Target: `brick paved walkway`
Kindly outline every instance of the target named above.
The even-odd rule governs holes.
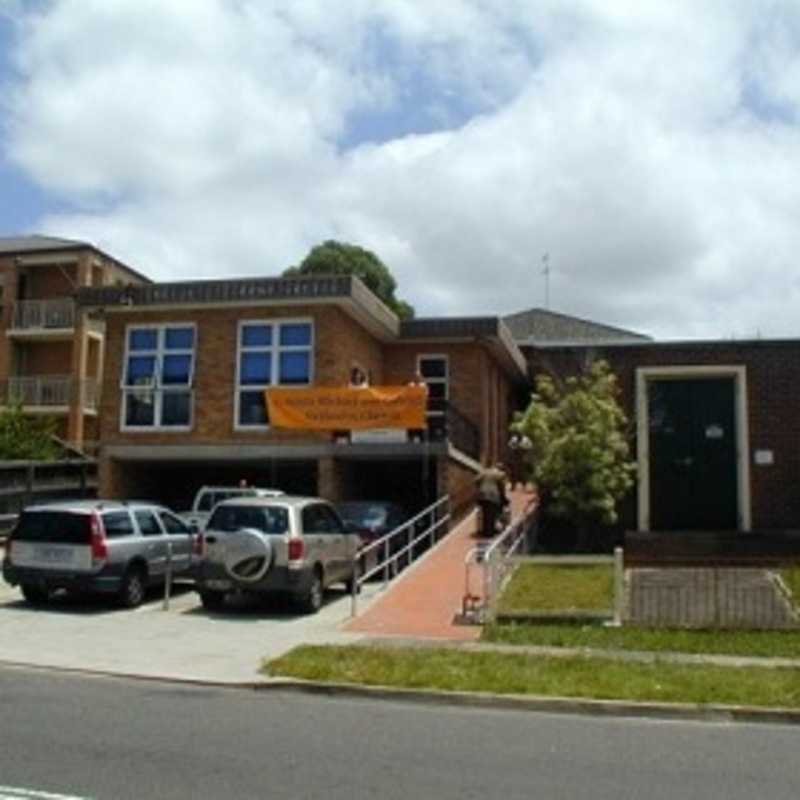
[[[463,519],[449,535],[419,561],[403,573],[356,618],[343,626],[344,631],[364,633],[374,636],[430,638],[466,641],[479,639],[481,627],[456,624],[454,620],[461,608],[465,585],[465,559],[469,550],[482,540],[477,537],[477,514],[473,512]],[[519,515],[533,497],[529,492],[515,491],[510,494],[513,516]]]
[[[675,568],[655,569],[633,568],[628,573],[628,598],[629,620],[634,623],[700,628],[712,627],[743,628],[786,628],[797,627],[798,621],[789,603],[779,588],[774,574],[765,569],[720,567],[716,568]]]

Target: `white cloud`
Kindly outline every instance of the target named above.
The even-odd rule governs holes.
[[[426,5],[410,0],[323,2],[61,0],[24,19],[16,57],[23,77],[14,89],[10,155],[39,183],[78,205],[75,213],[48,216],[40,226],[62,235],[89,238],[157,279],[274,273],[299,260],[314,243],[331,236],[365,245],[380,254],[397,275],[401,294],[425,314],[507,313],[544,302],[541,254],[550,252],[552,308],[665,336],[800,335],[796,318],[800,287],[792,261],[800,243],[796,223],[800,186],[800,140],[798,136],[800,9],[790,2],[729,2],[649,4],[586,0],[569,4],[456,0]],[[371,116],[393,121],[443,119],[443,129],[362,143],[353,121]]]

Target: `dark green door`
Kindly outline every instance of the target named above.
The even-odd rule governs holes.
[[[653,380],[648,382],[650,472],[650,530],[736,530],[738,521],[736,434],[733,378],[684,380]]]

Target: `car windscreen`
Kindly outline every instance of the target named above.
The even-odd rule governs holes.
[[[46,542],[79,545],[87,545],[91,539],[90,515],[60,511],[40,510],[42,511],[24,511],[21,516],[17,525],[13,532],[12,538],[17,541]]]
[[[386,524],[389,511],[389,507],[378,504],[370,503],[344,503],[337,506],[337,510],[343,519],[350,524],[367,528],[375,528],[380,527]]]
[[[245,528],[252,528],[268,534],[282,534],[287,532],[289,525],[288,512],[286,507],[230,505],[222,505],[215,508],[207,526],[207,531],[224,532],[231,532]]]

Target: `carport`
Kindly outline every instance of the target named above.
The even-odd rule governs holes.
[[[364,444],[260,445],[138,445],[110,446],[104,449],[100,462],[99,496],[120,499],[149,499],[179,510],[189,509],[195,493],[202,485],[236,485],[243,481],[255,486],[280,489],[287,493],[326,497],[330,500],[381,500],[394,502],[411,511],[425,506],[441,495],[440,476],[441,445],[428,447],[413,442],[393,445]]]
[[[438,496],[437,487],[437,458],[432,456],[401,457],[384,453],[369,456],[357,454],[337,457],[335,461],[335,470],[341,481],[338,494],[340,500],[364,500],[395,502],[410,513],[431,504]]]
[[[276,448],[181,446],[166,446],[152,447],[133,446],[108,449],[107,457],[101,461],[100,496],[121,499],[147,499],[159,502],[177,510],[190,509],[196,490],[205,485],[238,485],[242,480],[253,486],[279,489],[291,494],[314,495],[318,493],[319,470],[317,458],[303,457],[304,453],[275,452]]]

